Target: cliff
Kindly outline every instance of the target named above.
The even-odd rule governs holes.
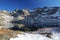
[[[31,30],[31,29],[34,30],[38,29],[39,28],[52,27],[60,27],[59,23],[60,25],[60,7],[44,7],[42,8],[36,8],[32,10],[25,9],[21,10],[14,10],[11,14],[14,18],[12,22],[14,25],[15,26],[19,26],[17,27],[25,30]],[[30,29],[28,29],[28,28],[29,28]],[[33,29],[33,28],[34,28],[35,29]]]

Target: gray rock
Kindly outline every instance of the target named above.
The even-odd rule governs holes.
[[[8,11],[2,10],[4,11],[0,11],[0,28],[7,28],[5,29],[13,27],[12,23],[11,22],[13,18],[9,13]]]
[[[58,26],[59,28],[60,24],[59,26],[60,22],[59,23],[60,18],[59,20],[60,16],[58,15],[60,15],[58,9],[60,8],[58,7],[46,7],[42,8],[37,8],[33,10],[26,10],[28,9],[20,10],[16,10],[14,11],[12,16],[14,17],[12,24],[13,22],[15,26],[19,26],[18,27],[18,28],[22,28],[20,27],[25,28],[26,27],[30,28],[34,28],[37,27],[35,28],[47,27],[51,27],[55,26],[53,27]],[[25,26],[21,26],[21,24],[23,25]],[[59,16],[59,17],[58,18],[58,16]],[[15,24],[16,24],[17,25],[15,25]]]

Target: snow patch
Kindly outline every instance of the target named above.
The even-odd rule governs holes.
[[[52,36],[53,38],[49,38],[44,36],[45,35],[37,34],[30,34],[27,33],[23,34],[18,34],[18,37],[9,39],[12,40],[59,40],[59,39],[56,35],[56,39],[55,37],[54,39],[55,36]]]

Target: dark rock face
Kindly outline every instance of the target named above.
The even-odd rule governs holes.
[[[22,10],[16,10],[12,13],[11,13],[14,18],[12,22],[15,26],[18,26],[18,28],[27,28],[25,29],[29,28],[33,28],[31,29],[35,28],[36,29],[44,27],[60,27],[59,23],[60,25],[60,10],[59,12],[60,8],[60,7],[45,7],[43,8],[38,8],[31,10],[24,9]]]

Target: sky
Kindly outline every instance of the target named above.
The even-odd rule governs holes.
[[[11,11],[17,9],[31,9],[41,7],[47,7],[45,6],[49,7],[60,6],[60,0],[0,0],[0,10],[4,10]]]

